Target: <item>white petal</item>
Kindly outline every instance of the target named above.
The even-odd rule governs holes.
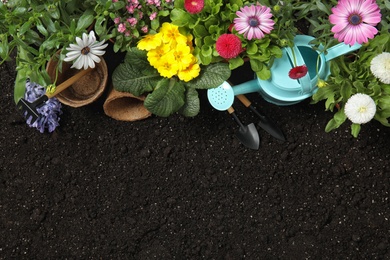
[[[85,33],[83,33],[82,38],[83,45],[81,46],[85,47],[88,46],[89,42],[89,38],[87,34]]]
[[[96,42],[96,39],[94,31],[90,31],[88,38],[89,39],[88,44],[88,46],[90,46]]]
[[[70,52],[66,54],[66,59],[71,59],[71,60],[75,59],[81,55],[83,55],[79,52]]]
[[[91,53],[98,56],[101,56],[105,54],[105,51],[92,49],[91,48],[90,53]]]
[[[76,44],[70,44],[69,47],[65,48],[68,50],[79,51],[83,48],[82,47]]]
[[[99,57],[91,53],[88,54],[88,55],[90,59],[92,59],[94,62],[99,63],[101,60]]]
[[[76,37],[76,40],[77,44],[80,48],[81,49],[85,47],[83,41],[80,37]]]
[[[82,57],[81,56],[77,58],[77,59],[73,64],[71,68],[73,68],[80,69],[82,66],[82,59],[81,59]]]
[[[95,66],[95,62],[94,62],[92,58],[91,60],[91,58],[87,56],[88,66],[92,68],[96,67]]]

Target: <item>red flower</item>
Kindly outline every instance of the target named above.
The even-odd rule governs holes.
[[[187,11],[192,14],[196,14],[202,11],[204,7],[204,0],[185,0],[184,2],[184,6]]]
[[[307,74],[308,70],[308,69],[305,64],[301,66],[297,66],[293,68],[289,71],[289,77],[293,79],[298,79],[303,77]]]
[[[218,53],[222,58],[229,59],[237,57],[243,50],[241,41],[238,36],[237,36],[233,34],[223,34],[217,39],[216,44],[216,49]]]

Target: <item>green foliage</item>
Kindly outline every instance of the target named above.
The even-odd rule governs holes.
[[[177,25],[186,33],[191,33],[194,37],[195,47],[194,54],[203,65],[207,65],[223,61],[216,50],[216,42],[221,35],[229,32],[229,28],[241,7],[245,5],[253,4],[253,1],[231,0],[227,1],[219,0],[205,0],[205,8],[199,14],[190,14],[184,8],[184,0],[175,0],[175,6],[170,15],[173,24]],[[283,1],[283,7],[277,12],[273,12],[275,24],[273,31],[262,39],[247,40],[235,30],[231,32],[237,35],[241,40],[244,51],[238,57],[227,60],[230,69],[232,70],[244,64],[244,60],[249,59],[251,62],[251,69],[262,79],[269,79],[271,75],[270,69],[273,59],[282,57],[282,53],[281,48],[287,43],[291,43],[296,31],[294,24],[295,17],[292,14],[292,1]],[[261,4],[271,7],[278,5],[280,1],[272,1],[260,1]]]
[[[374,119],[386,126],[390,126],[388,119],[390,116],[390,85],[380,82],[372,73],[370,69],[370,62],[374,57],[383,52],[390,52],[390,36],[387,31],[378,35],[360,48],[358,52],[353,56],[343,56],[336,59],[331,62],[331,74],[327,80],[327,86],[319,89],[312,97],[312,103],[317,103],[325,99],[325,110],[333,111],[336,106],[341,108],[328,123],[325,129],[326,133],[337,128],[346,121],[346,117],[344,113],[344,109],[345,104],[352,95],[358,93],[363,93],[369,95],[375,102],[377,106],[377,110]],[[359,133],[362,126],[355,124],[351,124],[351,134],[356,138]]]
[[[95,19],[101,23],[97,26],[105,27],[104,23],[102,19],[104,11],[111,5],[112,0],[88,1],[78,1],[74,0],[58,1],[20,0],[9,0],[6,4],[0,3],[0,51],[1,63],[10,60],[10,54],[15,50],[17,51],[17,79],[15,86],[14,98],[16,103],[23,96],[24,90],[24,81],[28,78],[45,86],[51,83],[45,69],[48,61],[55,55],[58,50],[62,49],[75,41],[76,36],[81,36],[93,23]],[[65,55],[65,49],[59,54],[62,59]],[[106,30],[100,30],[100,33],[106,33]]]
[[[133,47],[127,53],[124,62],[117,67],[114,72],[112,77],[114,88],[119,91],[128,92],[136,96],[147,95],[144,104],[147,109],[154,114],[159,116],[166,117],[178,111],[185,116],[193,116],[197,115],[200,109],[200,104],[197,89],[207,89],[217,87],[230,77],[230,70],[227,63],[218,63],[203,67],[199,76],[188,82],[184,82],[175,77],[168,79],[163,77],[151,66],[147,60],[146,52]]]

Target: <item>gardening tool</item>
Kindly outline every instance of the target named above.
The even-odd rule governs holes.
[[[236,97],[243,103],[245,107],[250,108],[260,120],[257,125],[262,128],[274,137],[282,141],[286,141],[286,139],[283,133],[277,125],[269,118],[265,115],[261,113],[253,106],[251,102],[245,95],[241,94]]]
[[[234,90],[235,88],[230,85],[226,80],[222,85],[217,88],[211,89],[207,92],[209,103],[216,109],[222,111],[228,110],[234,102],[235,94]],[[236,96],[245,106],[250,108],[260,119],[258,125],[269,133],[273,136],[280,140],[285,141],[285,138],[282,132],[271,119],[257,111],[251,103],[242,93]]]
[[[233,95],[245,94],[254,92],[258,92],[265,100],[271,103],[282,106],[295,104],[313,95],[318,90],[317,85],[318,79],[326,79],[330,74],[329,61],[347,53],[359,49],[362,45],[356,44],[351,46],[343,43],[338,44],[326,50],[326,55],[322,50],[317,51],[313,49],[310,42],[316,38],[305,35],[297,35],[294,39],[294,46],[281,49],[283,54],[281,58],[275,60],[271,68],[271,78],[268,80],[262,80],[257,77],[253,80],[237,85],[233,87]],[[306,65],[308,72],[305,76],[297,80],[289,78],[288,73],[294,66]],[[215,103],[226,103],[226,107],[230,107],[233,103],[234,99],[230,94],[226,97],[221,96],[222,101],[215,100]],[[211,96],[219,95],[218,93],[220,88],[226,88],[225,83],[218,87],[208,90]]]
[[[56,87],[55,91],[53,93],[47,92],[42,96],[33,102],[28,101],[23,98],[21,98],[17,104],[17,107],[23,111],[23,116],[24,114],[27,120],[30,116],[31,118],[31,123],[34,123],[40,116],[40,115],[37,110],[37,108],[41,107],[48,99],[53,97],[73,84],[82,77],[93,70],[92,68],[88,68],[87,70],[82,70]]]
[[[240,119],[238,117],[235,113],[235,111],[233,107],[229,107],[227,110],[232,117],[239,126],[239,130],[236,132],[236,136],[242,144],[251,149],[257,150],[259,147],[260,142],[260,138],[257,130],[254,124],[252,123],[246,126],[244,126]]]

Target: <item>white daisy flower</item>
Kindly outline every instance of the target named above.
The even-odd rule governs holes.
[[[382,83],[386,84],[390,84],[390,53],[388,52],[383,52],[372,59],[370,67],[371,71],[375,77],[379,79]]]
[[[65,62],[75,61],[74,62],[71,68],[81,69],[83,66],[85,70],[89,67],[94,68],[95,66],[95,62],[98,63],[102,60],[98,57],[104,55],[105,51],[103,49],[107,47],[108,44],[104,44],[103,45],[104,41],[98,42],[97,43],[94,31],[90,31],[89,35],[83,32],[82,38],[76,37],[77,44],[70,44],[68,48],[65,48],[69,51],[66,55]]]
[[[374,101],[369,95],[360,93],[356,93],[358,94],[355,94],[350,97],[345,105],[344,112],[348,119],[352,121],[352,123],[359,124],[364,124],[370,121],[374,116],[376,112],[376,105]]]

